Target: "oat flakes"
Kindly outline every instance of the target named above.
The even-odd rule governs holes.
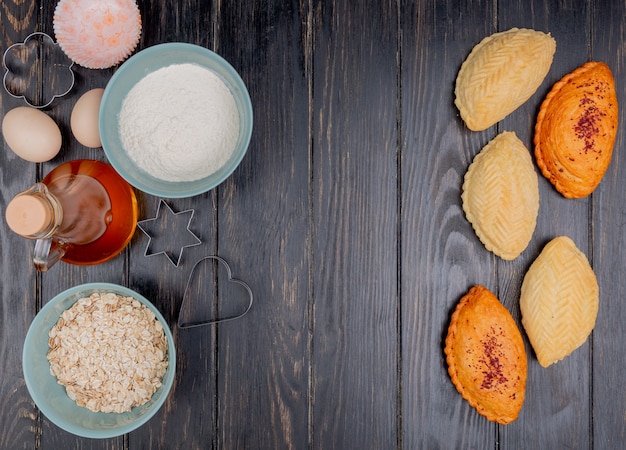
[[[161,323],[149,309],[134,298],[120,296],[113,293],[95,293],[88,297],[79,299],[72,307],[63,312],[58,322],[49,332],[49,350],[47,357],[50,362],[50,371],[66,389],[67,395],[79,405],[96,412],[125,412],[136,406],[146,403],[161,385],[162,378],[168,365],[166,339]]]

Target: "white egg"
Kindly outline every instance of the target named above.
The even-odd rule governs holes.
[[[59,127],[51,117],[36,108],[21,106],[13,109],[6,113],[2,122],[2,133],[9,148],[18,156],[30,162],[43,162],[51,160],[59,153],[62,143],[62,139]]]
[[[77,141],[86,147],[95,148],[101,147],[101,142],[99,134],[99,127],[98,123],[99,113],[99,109],[104,89],[100,88],[96,88],[89,91],[82,95],[76,103],[72,111],[70,119],[70,126],[73,134]]]

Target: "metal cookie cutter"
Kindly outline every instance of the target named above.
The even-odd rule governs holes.
[[[137,225],[149,239],[144,256],[153,256],[159,254],[164,254],[175,267],[178,267],[184,249],[201,244],[202,242],[189,228],[195,212],[194,208],[175,213],[167,203],[161,198],[158,207],[157,214],[155,218],[139,221]],[[181,226],[184,226],[186,232],[181,232]],[[186,222],[186,224],[182,225],[180,224]]]
[[[253,302],[253,293],[249,286],[241,280],[234,279],[229,265],[224,259],[218,256],[207,256],[196,263],[190,273],[179,312],[177,324],[180,329],[193,328],[237,319],[242,317],[251,309]],[[189,309],[195,313],[196,319],[185,319],[191,315]],[[209,286],[202,286],[202,280],[208,280]],[[227,299],[228,301],[218,302],[218,299]],[[197,297],[199,301],[191,301]],[[210,261],[214,264],[206,264]]]
[[[74,62],[68,58],[57,43],[48,34],[41,32],[31,33],[22,43],[13,44],[6,49],[3,56],[3,64],[5,71],[3,78],[3,83],[5,91],[14,98],[22,98],[29,106],[41,109],[46,108],[56,99],[69,93],[74,86],[75,78],[73,68]]]

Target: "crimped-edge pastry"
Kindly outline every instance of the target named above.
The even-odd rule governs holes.
[[[531,265],[524,278],[521,290],[520,305],[522,316],[522,323],[540,364],[546,367],[566,357],[585,342],[595,325],[599,304],[599,289],[596,277],[585,255],[577,247],[571,237],[559,236],[550,241]]]
[[[485,38],[474,47],[462,65],[456,79],[455,94],[455,102],[462,118],[470,130],[477,131],[486,129],[504,118],[528,100],[536,91],[543,81],[551,66],[556,48],[556,42],[549,34],[529,29],[512,28],[510,30],[493,34]]]
[[[503,424],[507,424],[517,419],[524,403],[527,377],[527,360],[522,336],[512,316],[493,293],[483,286],[478,285],[471,288],[468,293],[461,298],[452,316],[445,342],[445,352],[449,375],[458,391],[478,412],[489,420]]]
[[[465,214],[485,248],[500,257],[507,260],[515,259],[527,246],[531,239],[536,226],[536,221],[539,209],[539,196],[538,177],[535,171],[530,152],[514,132],[506,131],[501,133],[486,145],[476,156],[466,172],[462,189],[462,203]]]
[[[580,198],[588,196],[600,183],[610,163],[617,131],[618,117],[618,106],[613,76],[609,67],[604,62],[588,62],[567,75],[555,84],[542,103],[536,122],[534,140],[536,162],[542,173],[565,198]]]

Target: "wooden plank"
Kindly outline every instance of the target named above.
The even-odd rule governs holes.
[[[21,358],[22,344],[30,322],[42,304],[62,289],[59,274],[65,270],[62,263],[53,268],[52,274],[36,274],[32,262],[33,243],[18,237],[8,230],[3,219],[3,254],[7,260],[3,267],[3,285],[9,301],[6,318],[11,322],[1,328],[10,334],[2,337],[2,344],[9,344],[11,350],[6,355],[7,369],[2,371],[4,380],[22,379],[18,387],[13,386],[10,392],[2,396],[9,402],[3,409],[3,414],[7,414],[7,420],[2,420],[2,424],[12,427],[2,434],[3,438],[2,447],[11,448],[21,447],[14,439],[28,439],[26,446],[48,445],[52,448],[74,448],[82,439],[61,430],[50,422],[36,409],[23,383]],[[69,131],[69,114],[75,98],[70,95],[55,102],[45,111],[61,128],[64,144],[59,155],[49,162],[41,165],[23,161],[16,157],[7,149],[2,158],[3,175],[2,186],[5,193],[4,204],[19,192],[30,186],[51,168],[63,161],[72,158],[74,148]],[[50,10],[43,9],[39,18],[37,14],[38,10],[34,2],[11,3],[3,4],[3,24],[18,27],[13,31],[3,25],[3,40],[8,43],[22,42],[32,32],[39,29],[52,35],[51,26],[39,25],[39,21],[52,25]],[[22,100],[10,99],[3,93],[3,113],[16,106],[26,105]],[[88,444],[83,448],[115,448],[116,444],[113,440],[109,442],[97,441]],[[54,90],[54,82],[43,74],[41,79],[33,81],[40,83],[51,83]],[[29,405],[30,413],[24,410],[25,403]],[[11,411],[15,406],[21,409],[16,413]],[[116,442],[121,445],[121,438]]]
[[[452,0],[436,2],[377,0],[364,7],[348,1],[230,2],[191,0],[166,3],[140,0],[144,28],[140,48],[176,40],[210,47],[229,60],[248,84],[256,113],[253,140],[240,168],[217,190],[191,198],[166,200],[173,210],[196,209],[191,228],[203,244],[186,250],[178,268],[159,255],[144,257],[148,238],[138,230],[129,247],[113,261],[89,268],[59,264],[46,274],[37,274],[31,265],[32,242],[16,237],[0,219],[0,247],[4,264],[0,265],[0,448],[521,448],[529,441],[537,448],[618,448],[626,437],[626,395],[620,389],[625,361],[619,355],[626,311],[619,300],[626,294],[620,277],[624,182],[622,116],[612,164],[597,192],[583,200],[564,200],[539,173],[541,203],[537,228],[528,249],[515,261],[505,262],[486,251],[462,213],[460,194],[462,179],[475,154],[500,131],[514,130],[532,152],[533,126],[540,102],[555,81],[589,59],[604,60],[613,70],[620,100],[624,86],[623,49],[626,6],[619,1],[606,5],[582,0],[541,2]],[[176,337],[178,368],[173,391],[158,416],[125,437],[101,440],[81,439],[58,428],[37,410],[24,385],[21,363],[22,343],[31,320],[42,305],[63,289],[88,281],[107,281],[130,286],[150,298],[166,317]],[[520,325],[519,292],[525,272],[546,243],[560,233],[572,237],[593,263],[601,288],[599,319],[589,343],[549,369],[540,367],[522,327],[529,360],[528,397],[518,421],[505,427],[489,423],[462,399],[447,376],[443,345],[453,307],[473,283],[492,288]],[[488,34],[515,26],[551,32],[558,44],[551,72],[534,96],[500,124],[480,133],[465,128],[454,105],[454,83],[460,65],[474,45]],[[256,299],[250,314],[233,322],[182,331],[175,324],[191,268],[201,257],[218,254],[230,263],[234,276],[250,284]],[[46,112],[62,127],[64,150],[50,162],[38,165],[20,160],[6,148],[0,155],[1,206],[62,162],[78,158],[106,159],[101,149],[85,149],[74,140],[68,125],[72,106],[84,91],[103,86],[116,69],[90,70],[76,66],[76,89]],[[51,33],[54,3],[5,1],[0,11],[1,43],[21,42],[35,28]],[[141,219],[154,217],[160,198],[138,192]],[[202,281],[193,287],[199,301],[211,289],[210,270],[202,268]],[[22,102],[0,92],[1,115]],[[231,298],[219,284],[220,302]]]
[[[397,364],[398,354],[397,309],[398,305],[397,178],[397,84],[398,14],[396,1],[370,1],[366,8],[354,2],[314,2],[313,107],[313,250],[312,282],[313,304],[313,447],[318,448],[393,448],[397,442],[398,387]]]
[[[572,238],[585,254],[589,254],[588,229],[588,199],[578,200],[568,200],[561,196],[536,167],[539,179],[540,195],[540,208],[534,235],[525,252],[512,262],[498,261],[498,282],[501,300],[513,314],[525,338],[528,360],[527,397],[518,421],[500,429],[501,443],[509,448],[525,448],[525,439],[530,433],[536,446],[540,448],[586,447],[590,445],[589,427],[590,419],[588,406],[590,399],[590,358],[589,347],[585,345],[566,359],[546,369],[540,366],[521,324],[521,315],[519,311],[519,299],[521,286],[525,272],[547,242],[558,235],[566,235]],[[515,26],[529,28],[551,33],[557,45],[551,69],[543,83],[534,95],[516,111],[500,123],[499,129],[515,131],[534,157],[533,138],[537,112],[545,96],[554,83],[567,73],[586,61],[588,44],[587,21],[585,1],[565,2],[507,2],[498,7],[498,22],[500,30],[506,30]]]
[[[175,442],[183,448],[203,448],[214,439],[216,415],[215,397],[216,393],[215,382],[216,371],[215,360],[215,328],[206,327],[190,330],[180,330],[176,325],[185,292],[187,281],[196,262],[206,254],[212,254],[215,245],[213,220],[214,216],[211,194],[186,199],[164,199],[175,213],[193,208],[195,212],[189,229],[203,241],[200,245],[184,249],[178,267],[174,266],[163,253],[144,257],[148,239],[141,231],[137,231],[131,250],[129,283],[131,287],[151,300],[169,322],[176,346],[177,370],[173,388],[162,409],[145,425],[130,434],[128,439],[130,448],[158,448],[162,442]],[[148,219],[156,217],[159,199],[145,194],[139,219]],[[174,228],[171,221],[165,221],[167,233],[185,233],[186,229]]]
[[[493,6],[490,2],[416,2],[406,1],[402,11],[402,273],[402,423],[404,448],[487,448],[494,446],[495,426],[479,415],[458,393],[449,377],[443,349],[451,315],[461,297],[476,283],[495,291],[495,257],[484,249],[464,215],[461,203],[461,188],[464,176],[473,158],[494,134],[494,126],[482,133],[469,131],[462,121],[454,104],[454,90],[456,77],[461,65],[475,44],[494,31]]]
[[[218,325],[219,364],[218,385],[218,448],[306,448],[308,440],[309,312],[308,298],[310,259],[308,194],[309,190],[309,117],[310,43],[307,27],[309,3],[273,1],[251,2],[243,0],[219,5],[217,13],[219,25],[216,50],[239,71],[251,95],[255,121],[251,145],[241,165],[219,190],[219,230],[217,250],[232,266],[234,276],[250,284],[256,300],[251,310],[243,319]]]
[[[161,411],[145,425],[128,436],[129,448],[156,448],[173,442],[180,448],[207,448],[215,438],[216,416],[216,367],[215,363],[216,343],[215,327],[204,327],[192,330],[180,330],[176,325],[188,278],[195,263],[204,256],[213,253],[216,244],[215,233],[215,195],[213,191],[190,198],[174,199],[164,199],[175,213],[193,209],[195,212],[189,228],[202,241],[201,245],[188,248],[183,251],[178,267],[174,266],[163,254],[144,256],[149,239],[139,229],[132,243],[129,265],[129,285],[152,301],[163,314],[170,324],[176,345],[177,370],[173,388]],[[215,40],[213,2],[193,0],[176,3],[140,2],[143,21],[141,49],[165,42],[185,42],[212,48]],[[140,220],[156,217],[160,198],[151,195],[139,193]],[[175,229],[171,221],[166,221],[165,226],[170,234],[185,233],[185,229]]]
[[[623,272],[624,212],[624,202],[626,161],[624,157],[626,123],[623,105],[626,101],[624,86],[626,82],[626,71],[623,64],[626,20],[626,5],[622,2],[612,2],[608,4],[591,3],[591,60],[608,63],[614,75],[620,109],[619,116],[618,133],[611,164],[601,184],[592,195],[593,240],[592,259],[600,288],[600,306],[597,320],[592,337],[593,359],[593,375],[591,413],[593,418],[592,437],[595,448],[617,448],[622,446],[626,436],[626,393],[622,387],[626,369],[626,362],[622,355],[625,335],[623,323],[626,319],[626,309],[623,300],[626,295]]]
[[[39,414],[25,386],[22,369],[22,358],[23,342],[29,326],[36,312],[37,300],[37,292],[35,286],[36,275],[30,257],[31,243],[10,232],[3,215],[0,221],[0,248],[2,259],[0,266],[0,365],[0,448],[31,448],[35,446],[40,434]],[[0,156],[0,209],[4,211],[5,206],[15,194],[27,188],[36,180],[36,165],[19,159],[6,145],[3,138]],[[6,11],[0,14],[0,31],[3,53],[10,44],[23,41],[29,33],[35,30],[37,24],[35,1],[16,4],[11,3],[6,5]],[[2,118],[10,110],[24,103],[12,98],[2,88],[0,99]]]
[[[96,70],[87,69],[75,64],[73,68],[75,75],[75,85],[71,92],[55,101],[46,112],[59,126],[61,130],[63,143],[60,153],[51,161],[40,164],[39,176],[42,177],[64,162],[77,159],[92,159],[107,161],[101,149],[88,149],[77,142],[70,129],[70,118],[73,107],[80,96],[87,91],[96,87],[104,87],[114,69]],[[40,296],[39,303],[43,305],[63,290],[79,284],[94,281],[106,281],[123,284],[120,279],[126,274],[122,267],[126,268],[124,262],[129,251],[125,250],[121,255],[106,263],[95,266],[77,266],[59,262],[47,272],[40,275],[39,291]],[[95,440],[78,437],[61,429],[47,419],[44,415],[40,413],[41,427],[40,445],[44,448],[65,448],[114,449],[123,447],[123,437]],[[41,5],[40,12],[41,30],[54,38],[53,19],[55,3]],[[44,73],[41,83],[51,83]],[[32,247],[28,252],[32,254]]]

